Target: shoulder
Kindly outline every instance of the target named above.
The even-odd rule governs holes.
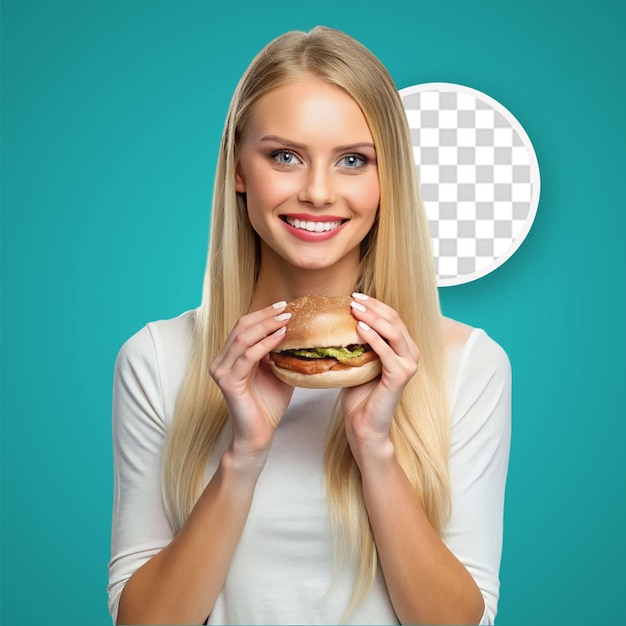
[[[172,319],[155,321],[147,324],[127,340],[120,349],[115,366],[115,388],[118,396],[131,395],[135,397],[151,397],[153,403],[158,403],[162,408],[162,419],[167,423],[172,419],[178,394],[189,366],[194,342],[195,311],[188,311]]]
[[[148,360],[154,360],[162,351],[189,352],[192,346],[195,311],[191,310],[171,319],[155,321],[147,324],[125,341],[118,354],[118,361],[130,361],[134,362]]]
[[[495,368],[510,368],[510,362],[504,349],[482,329],[478,328],[447,318],[442,319],[444,343],[449,356],[456,354],[460,361],[470,360],[475,363],[478,361],[486,365],[490,363]]]
[[[443,335],[445,344],[448,349],[464,346],[472,333],[475,329],[468,325],[452,319],[451,318],[443,317],[442,322]]]
[[[511,366],[508,356],[502,346],[492,338],[482,328],[476,328],[445,318],[444,323],[444,337],[448,357],[449,389],[452,405],[458,409],[460,405],[471,404],[479,396],[491,391],[497,394],[510,394],[511,378]]]
[[[172,319],[155,321],[147,324],[124,342],[117,356],[115,366],[116,374],[124,378],[143,379],[147,377],[152,378],[160,384],[170,379],[179,379],[187,368],[192,351],[195,311],[188,311]]]

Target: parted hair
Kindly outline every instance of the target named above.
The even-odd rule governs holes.
[[[429,521],[441,533],[449,511],[449,478],[448,473],[449,423],[442,324],[428,224],[421,201],[407,120],[397,88],[384,66],[367,48],[343,32],[318,26],[308,33],[293,31],[274,39],[253,59],[236,88],[227,115],[218,157],[212,207],[210,241],[201,306],[195,312],[194,349],[166,444],[163,481],[164,499],[170,523],[177,532],[182,526],[206,484],[208,462],[228,418],[224,397],[209,375],[209,365],[221,349],[234,324],[248,312],[260,262],[259,240],[247,217],[244,195],[236,193],[235,178],[240,138],[255,102],[273,88],[309,75],[340,87],[359,104],[372,134],[376,150],[381,200],[376,223],[361,245],[361,261],[355,289],[380,299],[398,312],[421,351],[418,371],[405,388],[393,419],[390,434],[399,461],[425,508]],[[359,470],[349,447],[338,402],[328,433],[324,466],[328,500],[338,556],[354,560],[358,571],[350,608],[367,593],[375,577],[378,563],[377,554],[363,499]]]

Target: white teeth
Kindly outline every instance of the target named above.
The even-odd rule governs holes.
[[[336,229],[341,225],[341,221],[320,222],[308,221],[286,217],[286,222],[294,228],[305,230],[309,232],[325,232]]]

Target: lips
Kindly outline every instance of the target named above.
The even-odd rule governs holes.
[[[336,215],[313,215],[306,213],[299,214],[284,214],[279,216],[281,220],[285,223],[287,230],[294,236],[302,241],[309,242],[322,242],[334,237],[343,230],[350,220]]]
[[[342,220],[324,221],[317,221],[295,218],[288,216],[284,216],[284,221],[292,227],[301,230],[313,233],[317,233],[328,232],[337,229],[342,224]]]

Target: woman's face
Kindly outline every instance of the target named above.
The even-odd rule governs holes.
[[[364,116],[356,102],[342,89],[314,77],[304,77],[299,80],[285,84],[265,94],[254,106],[242,135],[236,179],[236,191],[246,194],[248,215],[252,226],[261,239],[261,263],[266,263],[271,258],[298,268],[311,270],[332,268],[339,272],[355,272],[360,259],[360,244],[370,230],[376,218],[380,195],[376,154],[372,136]]]

